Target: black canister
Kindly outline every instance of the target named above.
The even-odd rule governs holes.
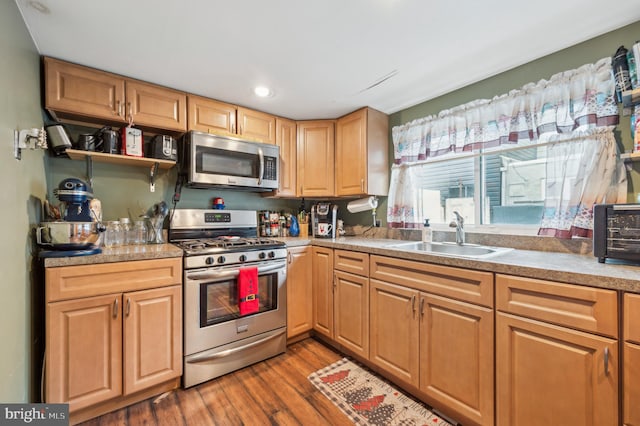
[[[114,130],[110,129],[102,130],[102,147],[104,153],[115,154],[119,154],[119,138],[118,133]]]
[[[628,50],[624,46],[620,46],[613,57],[612,64],[615,82],[617,101],[622,103],[622,92],[633,89],[632,88],[627,57]]]

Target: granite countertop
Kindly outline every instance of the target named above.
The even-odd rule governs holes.
[[[178,257],[182,257],[183,253],[182,249],[172,244],[148,244],[146,245],[130,245],[110,248],[102,247],[102,253],[94,255],[54,258],[44,258],[44,267],[56,267],[82,265],[105,263],[142,260]]]
[[[309,239],[288,238],[282,239],[289,247],[311,245],[362,252],[456,267],[508,274],[532,278],[549,280],[616,290],[620,290],[640,293],[640,265],[601,263],[592,254],[578,254],[516,249],[483,259],[474,259],[389,247],[404,241],[393,239],[387,239],[352,237],[341,237],[334,239],[313,238]]]

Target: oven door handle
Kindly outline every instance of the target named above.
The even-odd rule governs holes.
[[[207,353],[187,359],[189,363],[196,363],[205,362],[229,356],[235,353],[246,350],[278,337],[285,333],[287,329],[283,329],[277,333],[263,338],[250,343],[239,347],[221,351],[213,354],[209,354]]]
[[[209,270],[201,272],[187,272],[187,279],[205,280],[210,279],[231,278],[239,276],[239,268],[233,268],[235,269],[222,271]],[[285,268],[286,264],[285,262],[278,262],[277,264],[258,267],[258,275],[265,273]]]

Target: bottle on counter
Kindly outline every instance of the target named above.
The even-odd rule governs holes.
[[[115,247],[123,245],[123,234],[121,226],[119,221],[108,221],[106,227],[104,234],[104,247]]]
[[[429,219],[425,219],[422,229],[422,242],[429,244],[432,242],[432,230],[429,223]]]
[[[135,220],[131,235],[131,239],[130,244],[140,245],[147,243],[148,236],[148,232],[146,224],[144,220]]]
[[[132,244],[132,240],[133,238],[132,233],[132,229],[131,224],[129,218],[124,217],[126,218],[120,218],[119,222],[122,229],[122,243],[123,245],[127,245]]]

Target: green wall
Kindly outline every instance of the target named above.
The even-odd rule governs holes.
[[[13,155],[13,130],[42,126],[39,83],[39,56],[14,1],[0,1],[0,102],[0,140],[2,144],[0,163],[1,198],[4,205],[0,212],[2,226],[3,242],[0,246],[0,261],[2,265],[0,311],[0,402],[24,402],[36,400],[37,396],[43,339],[42,322],[42,280],[32,258],[34,248],[31,229],[40,222],[41,202],[46,193],[45,164],[46,154],[41,150],[23,150],[21,161],[16,160]]]
[[[530,82],[546,79],[559,72],[577,68],[587,63],[593,63],[602,58],[613,55],[619,46],[623,45],[628,49],[633,44],[640,39],[640,21],[634,23],[603,35],[546,56],[479,82],[465,87],[436,98],[395,113],[390,116],[390,128],[407,123],[415,119],[423,117],[478,99],[489,99],[496,95],[500,95],[521,87]],[[623,150],[632,151],[632,141],[629,128],[629,117],[622,115],[616,136]],[[633,169],[629,174],[629,201],[635,201],[635,193],[640,192],[640,163],[634,163]]]

